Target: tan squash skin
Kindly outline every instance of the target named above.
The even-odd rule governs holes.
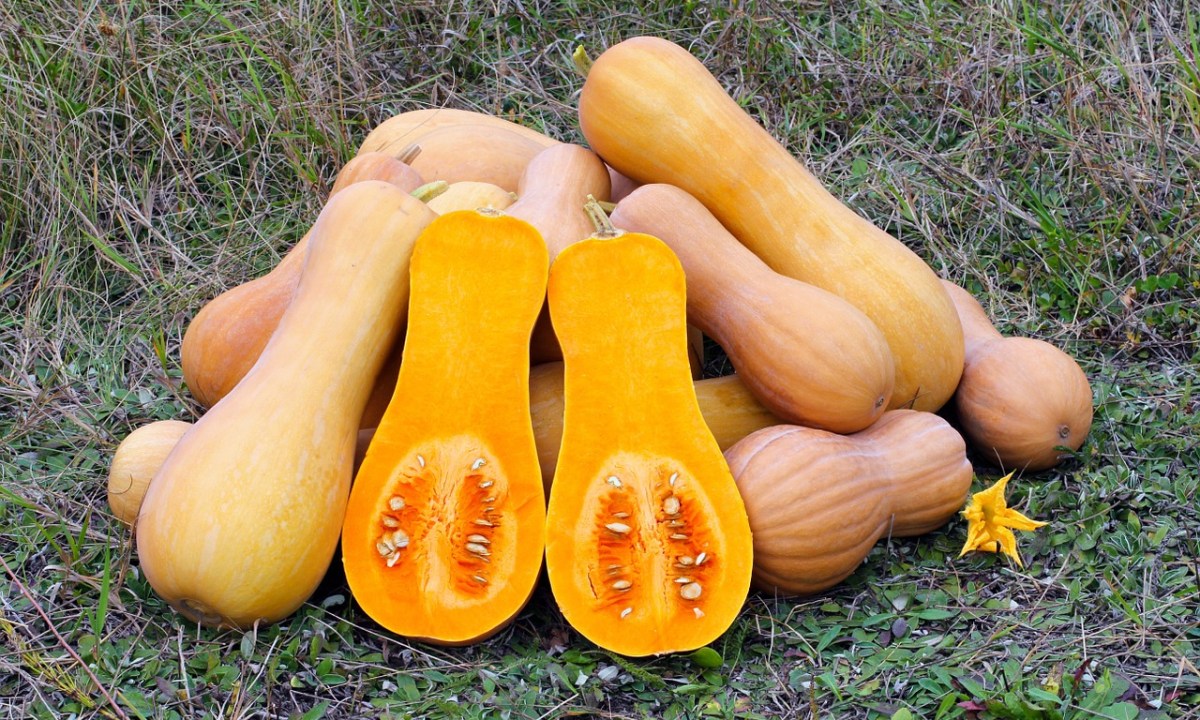
[[[551,316],[565,355],[563,438],[547,511],[546,568],[554,596],[566,619],[579,632],[599,646],[624,655],[641,656],[691,650],[713,641],[730,627],[744,603],[750,582],[752,543],[737,490],[718,447],[699,410],[687,360],[684,276],[677,259],[661,241],[645,234],[629,233],[614,239],[587,238],[564,249],[551,267],[548,295]]]
[[[1071,454],[1057,449],[1064,446],[1072,452],[1079,449],[1089,433],[1093,418],[1093,396],[1086,374],[1070,356],[1047,342],[1030,338],[1004,337],[996,330],[979,302],[967,291],[952,283],[943,281],[963,321],[966,354],[963,376],[955,396],[955,408],[966,437],[984,456],[1005,468],[1037,471],[1053,467]]]
[[[885,335],[895,360],[897,377],[890,406],[935,411],[951,397],[962,370],[962,335],[957,316],[936,275],[916,254],[833,197],[813,175],[733,100],[700,62],[684,49],[660,38],[638,37],[608,48],[590,68],[580,99],[580,125],[589,145],[612,167],[639,183],[673,183],[699,199],[733,235],[777,272],[817,286],[845,298],[869,317]]]
[[[503,210],[513,204],[516,199],[514,194],[492,183],[477,181],[459,181],[449,185],[446,191],[431,199],[428,204],[431,209],[440,214],[445,214],[458,210],[488,208],[496,210]]]
[[[371,152],[382,152],[394,155],[402,151],[404,147],[416,142],[425,135],[439,129],[461,125],[485,125],[517,134],[547,147],[558,142],[554,139],[535,130],[487,113],[449,108],[435,108],[402,112],[381,123],[368,134],[359,149],[359,154]]]
[[[205,304],[189,324],[183,338],[180,352],[183,376],[188,389],[203,407],[212,407],[234,387],[255,363],[292,299],[302,270],[309,237],[307,232],[269,273],[225,291]],[[367,180],[383,180],[409,193],[423,184],[422,178],[409,166],[389,156],[378,153],[367,153],[354,158],[345,165],[336,180],[330,198],[351,184]]]
[[[936,414],[907,410],[886,412],[876,424],[861,432],[846,436],[798,426],[776,426],[757,431],[728,449],[725,453],[745,503],[754,539],[754,585],[764,591],[787,595],[810,595],[831,588],[855,571],[879,539],[889,536],[912,536],[927,533],[948,522],[963,506],[973,477],[962,437]]]
[[[566,247],[591,235],[593,227],[583,208],[589,194],[599,200],[607,200],[610,192],[609,176],[606,167],[595,154],[583,147],[571,144],[558,144],[541,151],[529,165],[522,176],[517,192],[519,200],[507,209],[508,214],[526,221],[537,227],[545,239],[552,260]],[[559,360],[563,357],[544,307],[531,339],[531,363],[535,365]]]
[[[203,624],[242,628],[287,617],[305,601],[325,574],[337,543],[349,490],[358,423],[373,382],[391,346],[408,301],[408,263],[417,234],[437,215],[403,190],[382,181],[366,181],[347,188],[328,203],[312,229],[304,274],[276,332],[245,379],[183,436],[150,484],[138,517],[136,543],[142,570],[155,591],[181,613]]]
[[[463,181],[485,182],[496,185],[507,191],[517,191],[521,176],[532,159],[544,148],[542,144],[512,131],[487,125],[452,125],[423,134],[417,143],[420,153],[412,160],[412,167],[428,182],[442,180],[452,184]]]
[[[886,410],[896,374],[886,340],[870,319],[845,300],[829,292],[774,272],[729,234],[704,206],[684,191],[671,185],[651,184],[640,187],[618,204],[611,218],[615,226],[660,237],[677,254],[688,278],[688,320],[723,347],[743,383],[776,415],[789,422],[846,434],[868,427]]]
[[[134,524],[150,481],[183,435],[192,425],[188,421],[164,420],[149,423],[137,428],[122,440],[115,452],[110,467],[107,485],[107,494],[109,505],[115,517],[127,526]]]
[[[356,475],[342,527],[342,558],[347,581],[357,602],[371,618],[394,633],[438,644],[457,645],[483,640],[506,626],[528,601],[540,572],[545,529],[545,501],[528,406],[529,336],[545,295],[548,261],[544,240],[530,224],[493,212],[459,211],[442,216],[428,227],[417,242],[411,265],[411,303],[403,358],[394,395]]]

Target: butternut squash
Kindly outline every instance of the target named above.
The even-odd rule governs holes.
[[[987,458],[1006,468],[1036,471],[1053,467],[1081,447],[1089,432],[1093,418],[1093,400],[1091,388],[1085,373],[1069,355],[1047,342],[1032,338],[1004,337],[995,328],[981,305],[969,292],[950,282],[944,281],[961,319],[965,341],[965,363],[963,376],[955,396],[955,408],[958,420],[969,441]]]
[[[694,649],[714,640],[732,624],[747,596],[752,563],[750,530],[735,485],[712,434],[703,421],[689,374],[686,343],[684,274],[676,258],[662,242],[648,235],[629,233],[613,238],[608,233],[573,244],[560,253],[551,268],[548,295],[551,317],[563,351],[565,367],[563,437],[547,513],[546,567],[553,594],[568,622],[588,639],[607,650],[634,657]]]
[[[963,507],[973,474],[962,438],[947,422],[934,414],[908,410],[893,410],[864,431],[846,436],[806,427],[782,425],[757,430],[728,449],[725,453],[743,498],[754,538],[754,585],[764,591],[788,595],[810,595],[831,588],[855,571],[878,540],[886,536],[912,536],[927,533],[946,523]]]
[[[544,241],[530,224],[501,214],[460,211],[444,215],[428,227],[417,243],[411,266],[411,306],[403,356],[395,391],[356,475],[342,530],[342,559],[351,592],[364,611],[379,624],[398,634],[440,644],[457,645],[484,639],[504,627],[528,601],[540,571],[545,528],[545,504],[529,409],[529,337],[545,293],[548,257]]]
[[[429,207],[440,214],[445,214],[458,210],[489,208],[501,211],[513,204],[516,199],[514,194],[492,183],[477,181],[458,181],[450,184],[447,190],[428,202]]]
[[[136,544],[142,570],[153,589],[179,612],[202,624],[241,628],[285,618],[302,604],[325,574],[336,546],[350,485],[355,442],[361,413],[378,371],[392,345],[408,299],[407,271],[413,241],[436,215],[421,202],[387,182],[367,181],[350,186],[329,201],[311,232],[304,273],[275,333],[246,377],[182,437],[151,482],[137,519]]]
[[[580,126],[589,144],[610,166],[638,183],[672,183],[696,196],[728,230],[775,271],[822,288],[844,298],[868,316],[884,334],[894,357],[897,376],[890,406],[935,411],[952,395],[962,370],[963,344],[958,318],[936,275],[916,254],[833,197],[823,185],[726,93],[714,77],[687,50],[661,38],[637,37],[612,46],[598,58],[588,72],[579,102]]]
[[[545,147],[555,144],[556,140],[536,130],[487,113],[453,108],[432,108],[402,112],[397,114],[375,127],[366,137],[360,147],[359,153],[380,152],[396,155],[406,147],[417,142],[425,135],[439,129],[463,125],[484,125],[520,135]]]
[[[479,181],[496,185],[507,191],[516,191],[525,168],[544,146],[520,134],[488,125],[455,125],[431,131],[421,136],[417,145],[421,151],[412,161],[413,168],[427,181],[443,180],[451,184],[463,181]]]
[[[867,316],[845,300],[829,292],[774,272],[729,234],[704,206],[684,191],[668,184],[649,184],[637,189],[618,204],[611,218],[617,227],[653,235],[664,241],[678,256],[687,277],[688,320],[723,348],[742,381],[771,412],[789,422],[846,433],[865,429],[883,413],[890,399],[895,376],[894,364],[885,338]]]
[[[110,508],[117,519],[128,526],[134,524],[150,481],[184,433],[191,427],[191,423],[174,420],[163,420],[149,423],[136,428],[118,445],[111,462],[107,484],[107,496]]]
[[[183,338],[180,353],[184,381],[192,395],[203,407],[212,407],[236,385],[255,363],[294,296],[304,262],[310,234],[306,233],[269,273],[225,291],[209,301],[190,322]],[[387,181],[408,193],[422,184],[422,178],[408,165],[390,156],[379,153],[365,153],[349,161],[337,176],[330,198],[352,184],[367,180]]]

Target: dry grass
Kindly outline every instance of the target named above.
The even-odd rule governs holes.
[[[49,6],[18,0],[0,6],[0,479],[4,574],[0,580],[0,714],[18,717],[366,716],[553,717],[568,713],[615,717],[889,716],[901,708],[926,717],[965,717],[964,698],[996,700],[984,717],[1053,717],[1014,714],[1057,669],[1087,686],[1065,716],[1092,717],[1079,708],[1112,678],[1143,718],[1157,701],[1171,717],[1194,714],[1200,691],[1198,450],[1200,337],[1200,11],[1180,1],[941,2],[606,4],[602,2],[210,3]],[[882,544],[855,578],[826,596],[800,601],[754,596],[731,633],[716,645],[727,661],[721,671],[702,671],[683,657],[632,663],[597,651],[567,628],[544,589],[511,629],[475,649],[444,650],[409,644],[378,630],[348,601],[341,577],[331,576],[295,619],[248,635],[198,630],[170,613],[138,575],[127,532],[106,515],[103,480],[115,443],[140,423],[199,411],[179,382],[178,343],[188,320],[208,297],[267,269],[314,219],[335,172],[370,128],[396,111],[444,104],[500,114],[566,140],[579,140],[570,52],[580,41],[593,50],[642,32],[689,45],[735,96],[852,206],[912,246],[943,275],[976,290],[1003,329],[1051,339],[1076,356],[1094,382],[1098,419],[1084,451],[1063,469],[1021,480],[1019,502],[1055,525],[1026,542],[1027,573],[989,558],[954,560],[963,532],[957,524],[925,539]],[[995,473],[980,460],[981,482]]]

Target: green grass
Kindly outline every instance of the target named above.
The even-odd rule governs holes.
[[[1200,11],[1183,2],[944,2],[606,4],[599,2],[453,3],[225,3],[44,5],[18,0],[0,6],[0,513],[0,712],[12,717],[665,717],[1151,718],[1200,716],[1200,201]],[[372,127],[397,111],[445,104],[500,114],[566,140],[579,140],[570,52],[581,41],[592,53],[635,33],[663,35],[690,46],[738,100],[849,204],[916,250],[941,274],[976,291],[1004,331],[1049,339],[1078,358],[1094,385],[1097,418],[1085,448],[1061,468],[1014,480],[1009,500],[1051,526],[1020,538],[1025,570],[989,554],[957,559],[965,528],[958,520],[928,537],[882,542],[849,581],[819,597],[789,600],[754,594],[734,627],[713,645],[724,665],[709,670],[685,656],[631,661],[598,650],[568,628],[544,587],[510,628],[477,647],[442,649],[407,642],[379,629],[356,608],[335,571],[297,616],[250,633],[198,629],[170,612],[139,574],[129,532],[108,515],[104,487],[108,460],[120,438],[150,419],[193,418],[199,410],[179,381],[179,341],[189,318],[214,294],[267,270],[314,220],[336,171]],[[979,457],[977,488],[1001,474]]]

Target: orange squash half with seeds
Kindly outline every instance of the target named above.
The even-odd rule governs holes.
[[[554,596],[569,624],[597,645],[625,656],[643,656],[695,649],[714,640],[730,627],[747,597],[752,567],[752,545],[748,520],[733,479],[718,446],[701,415],[690,375],[687,351],[684,273],[677,258],[664,243],[650,235],[630,233],[614,238],[591,237],[561,251],[551,268],[548,292],[551,320],[563,350],[565,371],[563,437],[547,513],[546,566]]]
[[[353,596],[372,619],[397,634],[439,644],[456,645],[484,639],[505,626],[528,601],[540,571],[545,525],[545,503],[529,408],[528,342],[545,293],[549,259],[545,243],[536,229],[519,219],[471,210],[451,212],[434,221],[418,239],[411,263],[411,296],[405,348],[394,393],[356,475],[343,526],[342,547],[345,572]]]

